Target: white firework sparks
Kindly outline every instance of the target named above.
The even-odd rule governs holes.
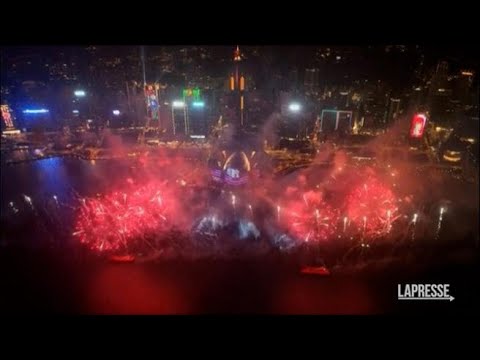
[[[436,234],[436,238],[438,239],[440,232],[442,224],[443,219],[443,215],[446,211],[447,210],[443,207],[440,208],[440,209],[437,228]]]

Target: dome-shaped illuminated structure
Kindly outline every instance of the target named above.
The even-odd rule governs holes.
[[[227,159],[223,167],[224,178],[224,182],[228,185],[239,185],[246,184],[248,180],[249,174],[251,170],[251,166],[250,161],[244,151],[239,151],[231,154]]]
[[[250,162],[245,152],[243,151],[238,151],[240,152],[235,152],[230,155],[225,162],[223,169],[223,170],[227,170],[229,168],[234,168],[244,172],[250,172],[251,168]]]
[[[215,182],[235,186],[242,185],[248,183],[250,178],[253,180],[260,177],[260,171],[269,171],[271,168],[271,162],[268,156],[263,149],[261,141],[257,134],[249,133],[241,129],[237,129],[233,126],[225,125],[222,134],[219,138],[220,140],[215,144],[209,157],[208,164],[212,178]]]

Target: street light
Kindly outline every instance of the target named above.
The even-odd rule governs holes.
[[[172,105],[173,105],[174,108],[182,108],[186,105],[185,104],[183,101],[177,100],[178,101],[173,101]]]
[[[301,109],[301,107],[299,103],[290,103],[288,107],[291,112],[295,112],[296,113],[300,111]]]
[[[76,90],[75,92],[74,90],[74,95],[77,97],[85,97],[86,94],[84,90]]]
[[[118,110],[113,110],[112,113],[113,111],[113,115],[118,116],[120,115],[120,111]]]

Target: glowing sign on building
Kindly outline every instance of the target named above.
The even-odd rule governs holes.
[[[9,105],[1,105],[0,107],[0,111],[1,117],[3,120],[7,128],[14,128],[14,127],[10,110],[8,106]]]
[[[199,101],[200,99],[200,90],[197,88],[193,89],[187,88],[189,89],[184,89],[182,93],[183,94],[183,98],[185,99],[188,97],[193,97],[194,102],[195,101]]]
[[[413,138],[418,138],[422,137],[424,132],[427,119],[425,114],[415,114],[412,120],[410,131],[410,136]]]
[[[145,88],[145,94],[147,105],[148,111],[149,109],[149,114],[152,119],[159,119],[159,111],[158,94],[159,86],[160,85],[157,84],[153,85],[147,85]]]
[[[202,101],[194,101],[192,104],[193,107],[199,108],[203,108],[205,105],[206,104]]]
[[[175,108],[183,108],[185,105],[184,101],[176,100],[172,102],[172,106]]]

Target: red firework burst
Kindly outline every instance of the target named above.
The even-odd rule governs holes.
[[[81,243],[85,244],[93,250],[101,252],[105,251],[128,250],[132,244],[143,240],[148,235],[152,235],[165,230],[168,226],[167,213],[170,207],[170,203],[164,184],[150,183],[123,192],[117,191],[102,197],[81,199],[75,225],[75,231],[73,235],[78,237]]]
[[[338,212],[331,207],[324,201],[322,193],[317,191],[310,191],[303,194],[300,199],[289,201],[280,217],[281,221],[286,224],[297,238],[306,242],[313,241],[324,241],[332,238],[335,232],[338,219]]]
[[[369,177],[366,182],[357,187],[347,196],[346,203],[347,213],[350,220],[355,223],[359,231],[363,232],[366,236],[378,236],[387,234],[390,230],[393,222],[399,217],[398,212],[398,200],[392,190],[382,183],[375,177]]]

